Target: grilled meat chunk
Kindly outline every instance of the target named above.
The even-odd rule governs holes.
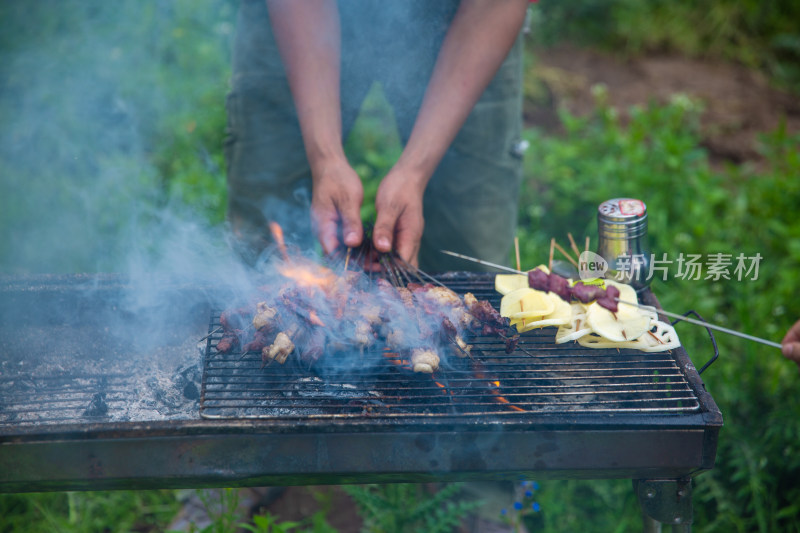
[[[264,347],[269,345],[271,341],[271,337],[269,333],[263,330],[256,331],[252,340],[246,344],[242,348],[243,352],[247,352],[251,351],[260,352]]]
[[[265,302],[258,302],[256,305],[256,313],[253,318],[252,323],[255,330],[259,330],[263,328],[274,328],[276,325],[277,309],[271,307]]]
[[[549,274],[537,268],[528,272],[528,284],[531,288],[545,292],[549,290]]]
[[[577,282],[572,288],[572,296],[579,301],[583,303],[588,303],[605,294],[605,290],[601,287],[596,285],[587,285],[582,282]]]
[[[223,311],[220,316],[220,323],[224,331],[242,330],[246,328],[252,312],[250,308],[246,307],[241,307],[239,308]]]
[[[269,346],[262,349],[262,360],[274,360],[283,365],[290,354],[294,351],[295,347],[290,337],[284,332],[279,332],[276,337],[274,342]]]
[[[220,353],[227,354],[232,350],[239,345],[239,336],[235,334],[231,333],[225,333],[216,346],[216,350]]]
[[[449,318],[443,317],[441,321],[441,331],[446,340],[455,343],[459,350],[457,354],[462,357],[469,356],[472,346],[466,343],[459,333],[457,328]]]
[[[584,304],[594,300],[601,306],[613,312],[617,312],[618,308],[616,300],[619,296],[619,291],[616,287],[609,285],[604,289],[597,286],[587,285],[580,282],[571,287],[567,279],[553,273],[547,274],[537,268],[528,273],[528,283],[531,288],[542,291],[555,293],[565,301],[570,302],[573,297]]]
[[[602,307],[614,313],[618,312],[618,304],[617,299],[621,293],[617,287],[610,285],[605,289],[605,294],[597,299],[597,304]]]
[[[436,352],[429,348],[414,348],[411,353],[411,361],[413,372],[432,373],[439,369],[440,358]]]
[[[472,293],[465,293],[464,300],[470,314],[479,322],[489,326],[500,331],[506,328],[507,322],[493,306],[487,300],[477,300]]]

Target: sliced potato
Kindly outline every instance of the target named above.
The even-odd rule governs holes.
[[[515,290],[522,288],[529,288],[527,275],[519,274],[498,274],[495,278],[495,290],[501,294],[506,295]]]
[[[573,312],[571,304],[565,301],[560,297],[553,293],[549,293],[546,295],[550,298],[554,305],[553,311],[547,316],[544,318],[558,320],[563,320],[565,324],[571,320]]]
[[[495,290],[501,294],[505,295],[515,290],[522,288],[529,288],[528,277],[526,274],[497,274],[495,278]],[[546,265],[540,265],[534,268],[549,274],[550,272]]]
[[[539,265],[531,270],[541,270],[547,274],[550,274],[550,270],[549,269],[546,265],[543,264]]]
[[[620,291],[619,300],[626,301],[636,303],[638,302],[637,294],[634,288],[630,285],[625,284],[621,283],[611,280],[605,280],[606,287],[610,285],[616,287]]]
[[[513,291],[503,297],[501,301],[500,310],[501,316],[513,319],[525,319],[543,316],[552,312],[554,308],[553,302],[544,292],[528,288],[521,288]]]
[[[608,340],[619,342],[631,341],[636,339],[646,332],[650,327],[651,317],[643,313],[640,313],[637,307],[621,305],[617,313],[613,313],[594,302],[587,309],[586,316],[587,322],[594,332]]]
[[[520,333],[534,329],[550,326],[561,326],[569,323],[572,318],[572,310],[571,305],[563,300],[558,296],[552,293],[548,293],[547,297],[551,299],[555,307],[552,312],[537,319],[535,318],[529,319],[523,324],[517,325],[517,329]]]

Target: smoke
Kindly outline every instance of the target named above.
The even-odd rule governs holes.
[[[0,217],[4,238],[0,243],[0,274],[111,272],[124,274],[133,288],[121,303],[127,312],[111,328],[136,340],[143,328],[154,331],[174,307],[161,289],[171,282],[219,289],[210,299],[216,304],[248,295],[259,282],[229,246],[224,225],[225,187],[222,152],[235,4],[228,0],[99,1],[67,0],[30,3],[18,0],[6,2],[0,8],[2,86],[0,90]],[[345,39],[356,47],[343,50],[345,79],[354,83],[367,73],[386,85],[388,94],[409,96],[400,106],[410,108],[421,96],[427,76],[418,81],[420,65],[431,69],[435,43],[418,43],[408,29],[414,25],[439,25],[428,34],[442,36],[453,7],[448,3],[433,7],[427,2],[368,3],[342,2]],[[271,215],[290,221],[297,213],[271,205]],[[353,72],[366,65],[381,65],[380,72]],[[294,195],[296,204],[309,205],[301,190]],[[375,21],[383,28],[395,27],[397,34],[373,29]],[[392,61],[378,61],[386,53]],[[371,50],[370,58],[359,55]],[[365,45],[364,38],[378,46]]]
[[[197,252],[200,259],[220,250],[220,232],[207,229],[220,219],[224,200],[224,179],[219,158],[209,160],[208,152],[219,153],[224,123],[224,95],[228,79],[229,45],[233,5],[221,0],[190,2],[110,2],[69,0],[30,3],[18,1],[4,2],[0,10],[0,70],[0,222],[4,237],[0,245],[0,273],[126,272],[143,268],[146,256],[154,259],[149,269],[186,271],[186,266],[199,265],[197,260],[168,263],[158,256],[184,238],[182,250]],[[183,208],[188,199],[196,206],[194,213]],[[202,107],[217,98],[217,109]]]

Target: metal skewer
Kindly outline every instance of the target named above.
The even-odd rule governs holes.
[[[746,339],[764,344],[771,347],[782,348],[781,344],[724,327],[706,322],[701,320],[694,319],[678,314],[659,309],[656,311],[666,316],[698,325],[706,327]],[[616,298],[615,300],[620,303],[641,308],[645,307],[640,304],[627,301]]]
[[[493,263],[454,252],[445,250],[440,250],[442,253],[463,259],[469,261],[491,267],[513,273],[527,275],[527,273],[516,269]]]
[[[659,313],[669,317],[723,332],[725,333],[780,349],[783,346],[779,343],[713,324],[700,320],[693,319],[682,315],[662,310],[658,310]],[[526,275],[528,273],[516,269],[474,258],[461,254],[444,250],[439,250],[443,253],[469,261],[509,272]],[[622,300],[616,298],[617,302],[636,307],[646,309],[650,308],[640,304]]]

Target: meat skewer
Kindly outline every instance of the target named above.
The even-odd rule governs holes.
[[[683,315],[659,309],[658,312],[668,317],[712,329],[769,346],[779,348],[783,346],[779,343],[734,330],[720,326],[701,320],[696,320]],[[457,257],[466,260],[501,270],[523,275],[530,274],[525,272],[461,254],[445,250],[439,250],[443,253]],[[639,303],[620,300],[618,291],[614,297],[614,291],[609,291],[606,289],[607,298],[605,298],[603,307],[615,313],[618,308],[615,304],[619,303],[636,307],[642,307]],[[529,277],[529,285],[532,286]],[[618,289],[610,287],[617,291]]]
[[[218,352],[227,353],[241,346],[243,353],[258,352],[265,364],[275,361],[283,365],[292,355],[310,367],[320,363],[326,353],[364,353],[379,346],[405,355],[415,372],[433,373],[438,369],[444,356],[452,354],[468,358],[472,348],[466,341],[469,334],[499,335],[507,339],[508,323],[488,302],[477,300],[471,293],[462,297],[394,255],[382,255],[358,248],[347,254],[350,269],[335,275],[334,270],[300,259],[294,263],[286,253],[284,262],[275,269],[284,277],[260,288],[260,299],[250,304],[224,311],[220,318],[223,334],[216,346]],[[360,272],[354,269],[361,260],[383,265],[384,277],[372,279],[372,272]],[[451,345],[450,351],[442,351]]]

